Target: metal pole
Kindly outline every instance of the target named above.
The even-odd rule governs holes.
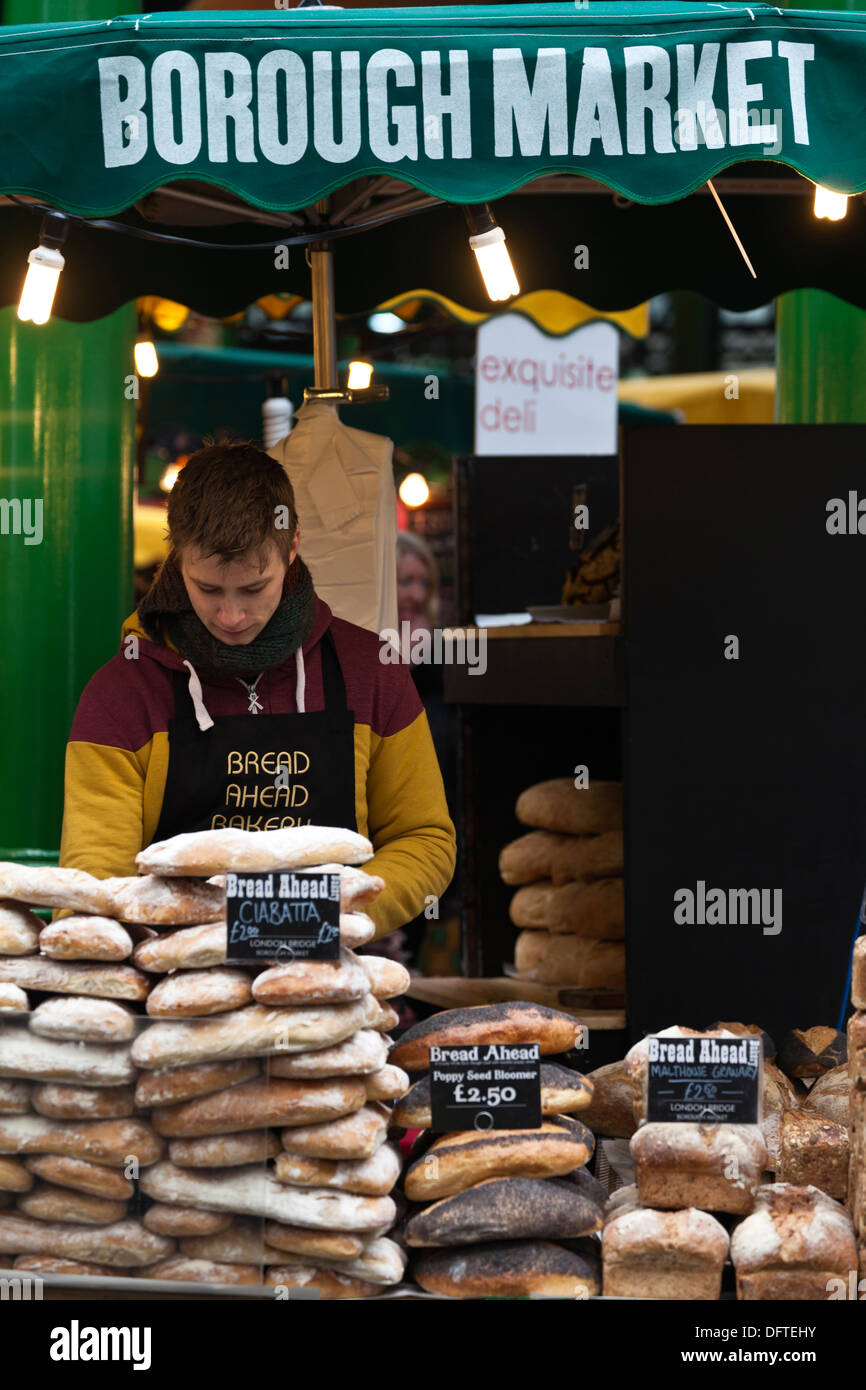
[[[313,244],[310,250],[310,260],[312,291],[313,323],[314,387],[331,389],[337,387],[336,340],[333,277],[333,257],[328,243]],[[317,201],[316,210],[324,216],[328,210],[328,198]]]

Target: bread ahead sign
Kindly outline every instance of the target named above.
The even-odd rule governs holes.
[[[866,149],[857,126],[866,46],[866,15],[784,11],[768,4],[614,3],[579,0],[574,4],[387,9],[178,12],[85,23],[0,29],[0,127],[4,149],[0,189],[41,194],[72,211],[102,212],[120,209],[168,180],[201,176],[266,207],[298,207],[361,175],[383,173],[404,178],[444,198],[465,202],[495,197],[550,171],[582,171],[642,201],[681,197],[720,169],[741,159],[767,157],[789,163],[814,180],[849,191],[866,187]]]

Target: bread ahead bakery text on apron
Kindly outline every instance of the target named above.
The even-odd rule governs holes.
[[[326,631],[320,645],[324,707],[321,711],[280,714],[255,713],[258,700],[250,686],[250,714],[212,717],[210,728],[200,728],[185,672],[173,672],[174,716],[169,725],[169,760],[163,804],[154,840],[166,839],[178,833],[226,827],[261,830],[313,824],[338,826],[356,830],[354,747],[354,715],[347,707],[345,683],[331,630]],[[299,706],[303,711],[303,676],[301,672]]]

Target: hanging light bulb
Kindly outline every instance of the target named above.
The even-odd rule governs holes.
[[[20,321],[31,321],[35,324],[45,324],[50,318],[60,273],[66,263],[60,249],[65,240],[68,228],[67,218],[61,213],[47,213],[43,219],[40,235],[40,244],[28,254],[28,267],[17,311]]]
[[[399,497],[407,507],[414,509],[424,505],[430,496],[429,487],[423,475],[416,471],[407,475],[400,484],[399,490]]]
[[[847,215],[848,195],[835,192],[819,184],[816,184],[813,211],[816,218],[824,218],[835,221],[840,220]]]
[[[507,247],[504,233],[498,224],[489,205],[466,206],[464,210],[470,231],[469,244],[475,255],[489,298],[495,302],[507,300],[518,294],[520,289]]]
[[[349,390],[363,390],[369,388],[374,368],[371,363],[361,360],[352,360],[349,365],[347,385]]]
[[[140,333],[134,347],[134,359],[136,371],[140,377],[150,378],[156,375],[159,367],[159,363],[155,344],[152,337],[149,333]]]

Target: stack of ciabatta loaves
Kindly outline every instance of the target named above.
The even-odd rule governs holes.
[[[624,989],[625,949],[621,783],[591,782],[586,788],[576,787],[571,779],[562,777],[530,786],[518,798],[515,810],[518,821],[533,828],[504,847],[498,860],[502,881],[517,888],[509,907],[511,919],[518,928],[514,961],[517,970],[528,979],[543,983],[590,988]]]
[[[850,1151],[848,1199],[857,1238],[860,1279],[866,1279],[866,934],[855,942],[852,973],[851,1000],[855,1010],[849,1019],[847,1033],[848,1070],[850,1083]]]
[[[373,856],[370,842],[353,832],[319,826],[256,833],[224,830],[186,834],[149,847],[138,856],[141,878],[90,880],[98,895],[86,905],[62,896],[37,903],[100,913],[103,936],[129,934],[130,975],[137,981],[144,1015],[125,1040],[68,1047],[69,1036],[33,1039],[39,1006],[0,1050],[0,1077],[9,1077],[6,1105],[51,1106],[46,1115],[80,1116],[85,1105],[109,1106],[109,1086],[126,1108],[89,1110],[117,1128],[116,1147],[97,1150],[91,1123],[81,1140],[88,1162],[53,1135],[33,1136],[28,1131],[49,1121],[21,1115],[20,1134],[5,1152],[55,1155],[40,1176],[60,1187],[63,1162],[73,1191],[107,1192],[102,1177],[82,1170],[116,1162],[115,1152],[134,1157],[142,1219],[118,1235],[118,1253],[139,1256],[112,1258],[104,1241],[20,1228],[25,1216],[2,1216],[15,1229],[0,1231],[0,1248],[33,1259],[130,1268],[147,1277],[186,1281],[315,1287],[324,1298],[367,1297],[400,1280],[404,1263],[399,1247],[383,1237],[397,1214],[390,1192],[400,1170],[396,1151],[386,1141],[390,1102],[408,1088],[408,1076],[388,1064],[386,1031],[397,1019],[387,1000],[403,992],[409,977],[402,965],[354,952],[375,935],[364,909],[384,888],[383,880],[356,867]],[[227,956],[224,873],[296,868],[331,869],[341,880],[340,959],[230,966]],[[61,1209],[31,1198],[17,1202],[34,1228],[40,1219],[71,1224],[95,1220],[96,1208],[68,1202]],[[67,942],[74,919],[64,918],[41,931]],[[80,1028],[78,1007],[63,1014],[63,1028]],[[16,922],[17,939],[32,941]],[[28,1088],[37,1078],[54,1084]],[[0,1142],[4,1101],[0,1092]]]
[[[421,1129],[404,1176],[404,1193],[412,1204],[402,1234],[412,1253],[413,1278],[427,1291],[457,1298],[541,1296],[587,1297],[600,1291],[596,1233],[600,1229],[605,1191],[585,1168],[595,1145],[591,1134],[575,1115],[589,1103],[593,1090],[583,1075],[549,1058],[572,1049],[583,1035],[580,1023],[571,1016],[531,1003],[513,1002],[442,1012],[406,1031],[390,1054],[392,1063],[419,1075],[408,1094],[394,1106],[394,1121],[408,1129]],[[540,1044],[542,1124],[538,1129],[472,1130],[435,1135],[432,1131],[429,1046],[535,1043]]]
[[[152,981],[130,962],[137,931],[120,923],[115,895],[107,885],[82,870],[3,863],[0,869],[0,1191],[11,1200],[0,1214],[0,1246],[5,1264],[42,1273],[133,1273],[173,1253],[174,1242],[147,1230],[132,1210],[136,1176],[162,1157],[166,1147],[134,1102],[135,1068],[130,1051]],[[48,925],[32,908],[60,909],[70,914]]]

